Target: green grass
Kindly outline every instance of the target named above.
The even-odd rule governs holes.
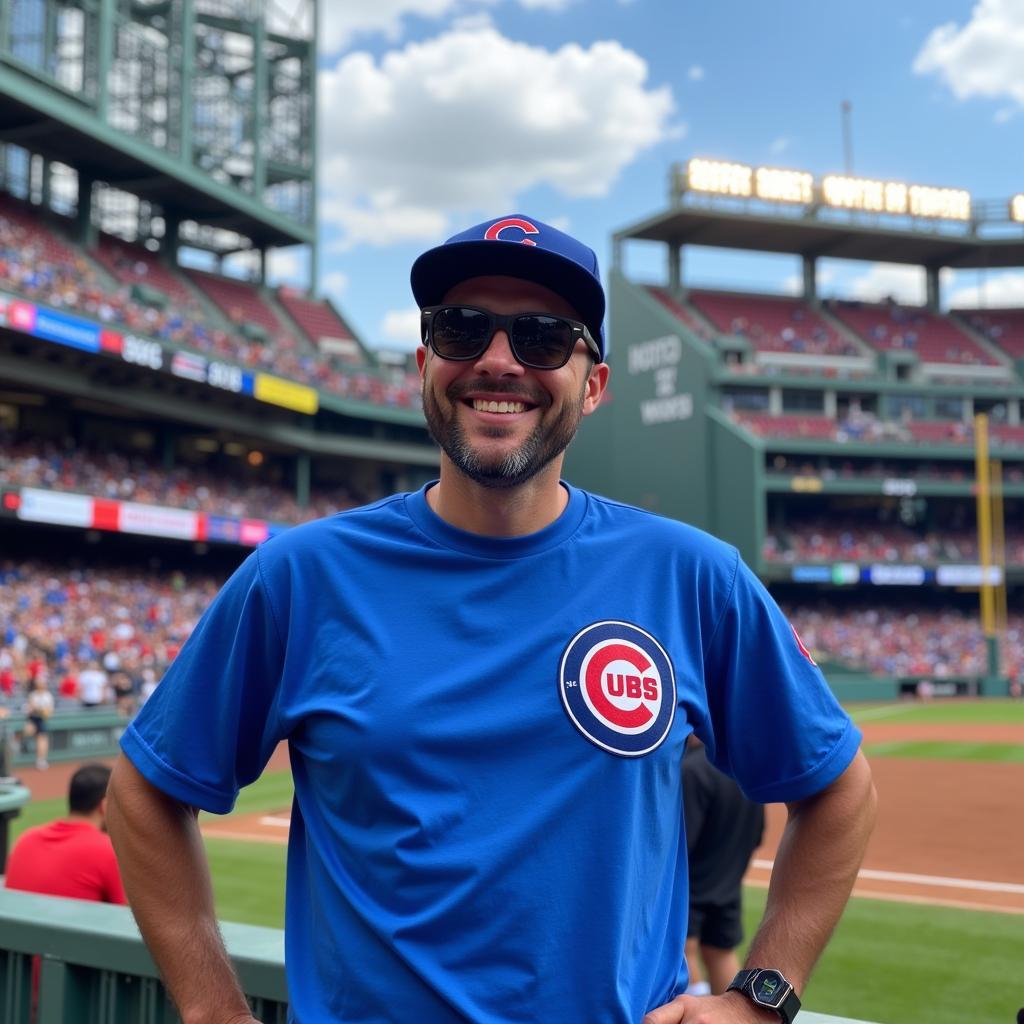
[[[989,913],[861,899],[852,900],[805,993],[804,1006],[816,1012],[887,1024],[1009,1024],[1024,1001],[1024,989],[1020,981],[1021,926],[1024,919],[1019,915]],[[745,889],[744,914],[748,936],[752,933],[764,909],[765,889]]]
[[[257,843],[216,838],[208,838],[205,843],[214,885],[215,902],[218,917],[222,920],[279,928],[283,927],[284,918],[286,850],[285,844]]]
[[[957,724],[1024,724],[1024,700],[989,699],[979,700],[959,700],[947,699],[926,703],[894,701],[883,704],[856,704],[848,706],[848,711],[855,722],[873,723],[928,724],[950,723]]]
[[[1024,746],[1017,744],[993,743],[924,741],[909,741],[905,742],[888,742],[865,745],[865,753],[870,757],[889,757],[980,761],[1000,763],[1024,763]]]

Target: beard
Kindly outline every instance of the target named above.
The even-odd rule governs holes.
[[[576,400],[568,400],[551,422],[545,422],[544,416],[529,435],[515,449],[491,456],[474,447],[467,438],[456,416],[461,394],[473,390],[477,395],[489,389],[481,382],[466,382],[450,387],[446,395],[452,411],[446,417],[434,392],[425,379],[422,390],[422,403],[429,433],[457,469],[478,484],[493,489],[510,488],[529,481],[565,450],[574,436],[582,418],[586,387],[586,380]],[[496,439],[505,436],[505,430],[498,425],[486,434]],[[499,393],[509,394],[509,387],[503,384]],[[532,401],[530,396],[523,394],[525,399]]]

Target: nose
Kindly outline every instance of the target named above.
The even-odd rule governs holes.
[[[524,372],[524,368],[515,358],[512,351],[509,337],[505,330],[497,329],[494,334],[488,346],[476,360],[475,368],[478,372],[496,376],[521,376]]]

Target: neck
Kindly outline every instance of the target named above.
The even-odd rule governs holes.
[[[90,824],[102,831],[103,827],[103,816],[99,812],[87,813],[82,813],[68,812],[67,820],[74,822],[82,822]]]
[[[522,536],[539,531],[554,522],[561,514],[568,502],[568,493],[560,483],[561,458],[556,459],[530,480],[511,488],[489,488],[475,482],[456,469],[446,457],[442,456],[439,483],[427,492],[427,501],[432,510],[449,524],[465,531],[485,536],[500,537]]]

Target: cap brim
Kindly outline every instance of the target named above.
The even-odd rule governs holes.
[[[590,272],[572,260],[544,249],[526,246],[521,243],[486,240],[470,240],[442,245],[423,253],[412,265],[411,284],[415,300],[420,307],[441,303],[449,290],[462,281],[479,276],[510,276],[530,281],[548,288],[570,303],[604,351],[603,326],[605,303],[602,287]]]

